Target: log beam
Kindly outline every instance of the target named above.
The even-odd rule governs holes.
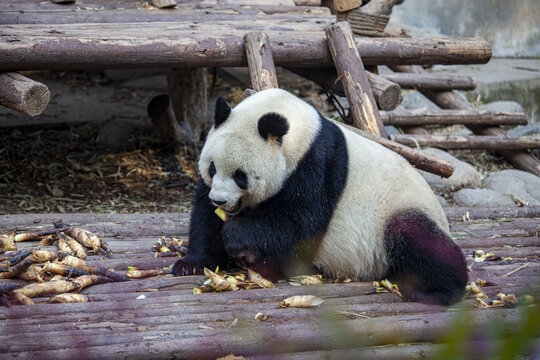
[[[326,34],[328,41],[328,45],[333,58],[338,75],[338,79],[342,81],[344,90],[349,101],[350,111],[352,115],[355,126],[362,129],[383,137],[387,136],[382,123],[365,69],[358,51],[354,44],[354,38],[349,24],[345,22],[339,22],[327,29]]]
[[[50,97],[50,92],[47,86],[17,73],[4,73],[0,75],[0,104],[1,104],[17,111],[30,116],[36,116],[42,113],[49,103]]]
[[[381,119],[385,125],[393,125],[398,127],[411,126],[438,125],[452,125],[456,124],[486,126],[511,125],[525,125],[528,123],[525,113],[496,113],[489,111],[451,110],[433,110],[427,109],[405,110],[400,109],[388,112],[381,112]]]
[[[402,89],[433,90],[443,91],[450,90],[474,90],[478,84],[474,78],[465,76],[453,76],[433,74],[426,73],[421,75],[417,74],[403,73],[395,73],[393,74],[387,74],[381,75],[386,79],[398,84]]]
[[[500,150],[521,150],[536,149],[540,148],[540,137],[534,136],[510,137],[488,136],[441,136],[431,135],[409,134],[404,135],[400,134],[390,135],[390,139],[404,145],[411,146],[424,146],[435,147],[446,150],[465,149]]]
[[[156,23],[106,24],[12,25],[7,29],[0,29],[0,71],[31,69],[31,70],[131,68],[164,68],[226,66],[247,66],[243,46],[244,31],[237,29],[241,24],[201,24],[191,30],[188,23]],[[491,56],[491,50],[486,42],[480,39],[457,39],[355,38],[354,43],[365,65],[420,64],[451,64],[486,63]],[[268,23],[255,22],[245,24],[255,31],[265,31],[270,39],[276,66],[289,67],[328,67],[333,64],[324,31],[278,31],[279,26],[293,30],[289,22],[280,23],[272,28]],[[164,33],[163,28],[169,29]]]
[[[367,74],[371,89],[379,109],[388,111],[393,110],[400,104],[402,100],[401,89],[399,85],[388,80],[383,76],[372,73],[368,71]],[[346,96],[344,91],[342,82],[337,81],[338,77],[336,70],[333,68],[286,68],[290,71],[316,83],[324,89],[326,89],[340,96]]]
[[[455,92],[449,91],[440,92],[427,90],[421,90],[422,94],[439,106],[444,109],[476,110],[466,99],[465,99]],[[511,163],[518,168],[532,173],[540,177],[540,161],[531,154],[524,151],[515,151],[496,149],[500,153]],[[498,127],[491,127],[469,126],[467,127],[477,135],[509,137],[508,133],[504,130]],[[422,75],[428,73],[421,66],[393,66],[392,70],[400,72],[413,73]]]
[[[246,34],[244,38],[246,54],[252,86],[254,90],[259,91],[271,88],[277,88],[278,86],[277,76],[275,71],[275,67],[272,56],[272,51],[268,37],[264,32],[252,32]]]

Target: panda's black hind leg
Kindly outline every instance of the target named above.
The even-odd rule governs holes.
[[[395,215],[387,224],[385,231],[385,243],[390,267],[388,277],[396,281],[407,300],[433,304],[449,305],[462,299],[468,278],[466,263],[462,251],[444,231],[426,215],[420,211],[411,209]]]

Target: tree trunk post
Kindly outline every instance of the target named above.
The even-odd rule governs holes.
[[[326,29],[326,35],[330,51],[332,55],[339,79],[343,82],[343,86],[349,102],[350,110],[352,114],[354,123],[359,128],[365,130],[382,137],[387,137],[377,108],[375,99],[369,83],[367,74],[354,41],[352,32],[348,23],[344,22],[340,22]]]
[[[250,32],[243,37],[252,86],[254,90],[259,91],[271,88],[277,88],[278,86],[277,76],[275,71],[275,67],[272,55],[272,50],[268,36],[262,32]]]
[[[50,92],[47,86],[26,77],[20,74],[11,72],[0,74],[0,104],[32,117],[41,114],[48,104],[50,99]]]
[[[169,88],[169,93],[172,103],[173,111],[180,126],[183,130],[183,141],[190,143],[199,144],[203,139],[205,135],[212,125],[212,121],[208,116],[207,93],[207,68],[181,68],[181,69],[170,69],[167,76]]]

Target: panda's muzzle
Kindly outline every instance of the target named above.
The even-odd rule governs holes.
[[[241,209],[241,198],[234,206],[230,207],[222,207],[227,214],[227,215],[232,216],[233,216],[239,213]]]
[[[241,209],[241,203],[242,203],[241,198],[236,204],[231,207],[222,206],[228,202],[224,201],[220,201],[212,200],[210,201],[217,207],[219,207],[223,209],[229,216],[233,216],[239,213]]]

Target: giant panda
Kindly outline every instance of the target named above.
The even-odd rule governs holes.
[[[437,304],[450,304],[462,298],[467,280],[466,263],[462,252],[449,235],[449,226],[442,208],[427,183],[405,159],[380,145],[326,119],[312,106],[285,90],[269,88],[245,99],[232,109],[222,98],[217,98],[214,124],[208,135],[199,160],[200,181],[197,186],[190,222],[188,253],[173,266],[174,275],[200,274],[203,266],[214,268],[235,264],[264,269],[278,277],[302,272],[319,271],[327,277],[370,281],[388,278],[396,281],[408,300]],[[224,222],[214,213],[217,207],[223,208],[229,217]]]

